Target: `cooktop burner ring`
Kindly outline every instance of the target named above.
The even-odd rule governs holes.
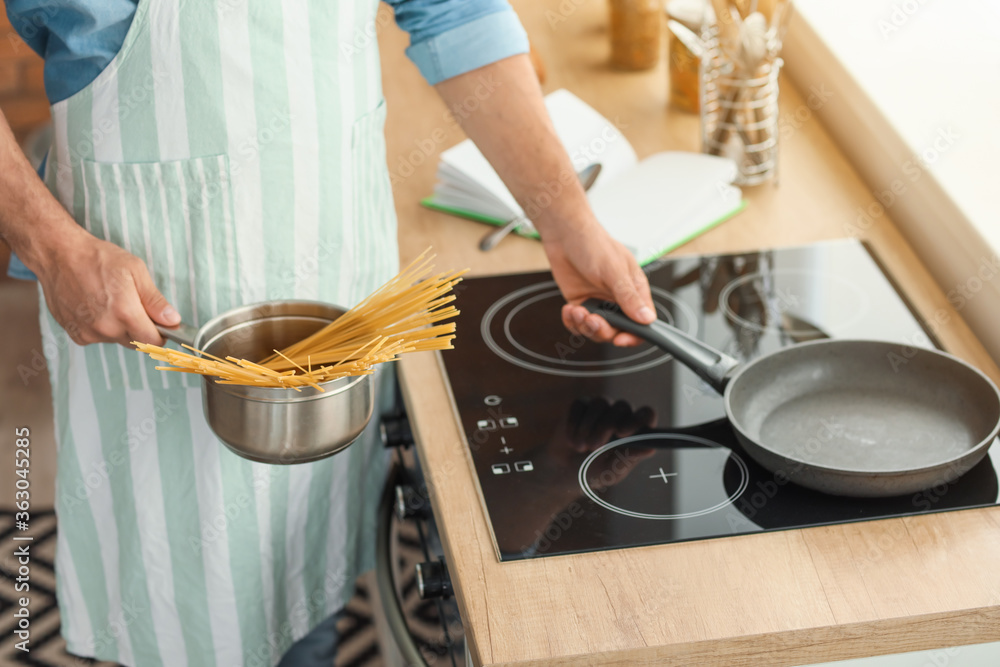
[[[580,466],[578,473],[578,482],[585,495],[598,505],[614,513],[635,518],[658,520],[678,520],[706,515],[732,505],[748,487],[750,479],[749,467],[735,451],[718,443],[702,438],[685,434],[669,434],[647,433],[622,438],[608,443],[591,453]],[[607,452],[627,444],[649,440],[662,440],[666,438],[688,442],[726,454],[727,461],[731,460],[736,464],[740,479],[734,490],[723,500],[709,507],[691,511],[673,514],[656,514],[629,510],[613,504],[600,497],[591,486],[587,478],[588,469],[596,459]],[[660,472],[664,477],[664,481],[670,476],[660,468]]]
[[[560,294],[555,282],[547,281],[527,286],[509,293],[492,304],[481,320],[480,329],[483,340],[492,352],[506,361],[527,370],[552,375],[571,377],[605,377],[643,371],[671,360],[672,356],[654,347],[649,347],[628,357],[592,361],[567,359],[540,354],[521,344],[511,332],[511,320],[527,306]],[[686,303],[665,290],[655,286],[651,288],[654,296],[674,306],[686,322],[687,326],[679,327],[696,336],[697,320],[694,310]],[[504,348],[495,338],[491,328],[494,321],[504,308],[531,294],[531,296],[517,304],[504,316],[503,325],[504,338],[513,347],[516,354]],[[654,301],[654,305],[660,317],[673,324],[675,319],[665,304]],[[556,367],[544,365],[553,363]]]
[[[746,319],[734,311],[730,305],[730,298],[735,290],[755,280],[773,280],[777,277],[788,276],[810,279],[818,279],[847,288],[860,306],[854,310],[849,320],[836,323],[839,329],[848,329],[863,319],[870,306],[869,296],[855,284],[837,275],[808,269],[788,268],[777,268],[766,272],[761,271],[738,277],[728,283],[719,294],[719,307],[727,318],[742,327],[760,333],[771,331],[781,331],[790,335],[802,334],[807,335],[816,333],[812,330],[801,330],[789,329],[778,324],[783,313],[796,314],[790,306],[773,313],[768,307],[769,323],[765,325]],[[789,300],[784,296],[778,294],[779,300]],[[797,298],[793,294],[791,299]]]
[[[507,313],[504,319],[503,328],[508,341],[517,349],[525,354],[540,360],[570,366],[598,366],[607,364],[607,360],[583,361],[577,361],[569,359],[559,359],[540,354],[521,344],[512,333],[510,325],[512,320],[520,311],[536,302],[562,294],[557,288],[547,291],[541,292],[519,303]],[[618,363],[628,362],[660,352],[657,348],[651,346],[646,349],[633,355],[615,360]],[[666,320],[669,324],[673,324],[674,319],[671,313],[658,304],[654,304],[660,317]]]

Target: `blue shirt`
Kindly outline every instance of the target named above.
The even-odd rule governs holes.
[[[7,12],[11,23],[28,45],[46,60],[44,75],[46,92],[51,104],[67,99],[87,86],[106,68],[121,48],[140,0],[7,0]],[[527,37],[508,0],[384,0],[395,9],[396,22],[410,35],[411,44],[406,52],[429,83],[433,84],[528,50]],[[13,255],[8,272],[13,278],[34,279],[34,275]]]

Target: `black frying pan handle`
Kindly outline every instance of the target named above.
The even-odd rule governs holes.
[[[719,393],[723,393],[733,372],[739,364],[737,360],[711,347],[682,331],[658,319],[649,325],[640,324],[628,318],[614,302],[589,299],[581,304],[591,312],[599,315],[614,327],[637,336],[659,347],[672,355],[687,366],[710,385]]]

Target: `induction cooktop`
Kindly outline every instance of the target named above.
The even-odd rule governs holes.
[[[998,447],[969,473],[916,494],[893,498],[862,499],[833,496],[802,488],[761,468],[742,449],[729,427],[721,397],[689,370],[653,345],[623,348],[593,343],[564,329],[560,321],[561,296],[549,272],[471,278],[458,285],[458,333],[454,350],[442,355],[456,410],[462,423],[499,558],[503,561],[701,539],[1000,504]],[[739,359],[749,360],[789,345],[830,337],[881,339],[899,343],[902,355],[908,346],[938,347],[931,330],[923,327],[870,250],[855,239],[757,252],[662,259],[646,268],[659,317]]]

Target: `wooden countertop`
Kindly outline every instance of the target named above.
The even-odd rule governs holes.
[[[1000,507],[499,564],[461,430],[455,419],[437,356],[423,353],[401,361],[402,382],[473,659],[479,665],[715,665],[727,667],[800,664],[1000,640]],[[858,234],[870,244],[946,347],[1000,381],[999,371],[917,259],[888,216],[859,226],[859,210],[875,200],[812,115],[810,104],[787,80],[782,82],[782,134],[780,186],[765,185],[745,190],[750,203],[744,213],[677,250],[674,254],[737,251],[798,244]],[[538,243],[514,237],[486,255],[475,248],[486,227],[421,208],[417,201],[432,191],[437,154],[463,137],[445,116],[445,106],[402,53],[408,38],[388,20],[380,28],[385,93],[388,103],[388,153],[399,219],[402,262],[433,244],[440,267],[472,267],[474,275],[544,269],[547,263]],[[545,91],[567,87],[607,117],[617,120],[641,157],[664,149],[698,150],[698,118],[666,109],[666,72],[622,73],[608,70],[604,0],[515,0],[514,4],[549,71]]]

